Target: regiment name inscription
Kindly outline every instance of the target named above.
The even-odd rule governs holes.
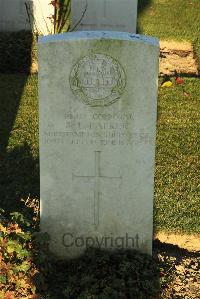
[[[134,124],[135,122],[135,116],[133,112],[127,113],[100,113],[92,113],[87,119],[84,119],[84,114],[78,113],[72,113],[67,111],[63,113],[63,131],[54,131],[54,125],[49,123],[49,130],[44,132],[44,140],[43,138],[45,144],[51,144],[55,143],[57,144],[88,145],[117,145],[121,146],[128,145],[140,145],[152,145],[152,134],[144,131],[145,130],[136,131]]]

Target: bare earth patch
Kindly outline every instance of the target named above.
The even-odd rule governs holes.
[[[192,45],[188,42],[166,41],[160,41],[160,75],[172,75],[176,72],[179,74],[198,75],[198,65],[196,61],[195,56]]]
[[[164,277],[167,281],[166,286],[161,297],[158,299],[168,299],[172,298],[181,299],[200,299],[200,236],[196,235],[186,235],[166,234],[161,232],[155,235],[155,239],[157,243],[157,250],[156,254],[159,260],[163,264],[164,272]]]
[[[195,251],[200,251],[200,236],[196,235],[184,235],[172,234],[168,234],[161,232],[160,232],[156,234],[155,239],[158,239],[160,242],[169,244],[176,245],[180,248],[187,249],[185,250],[197,252]]]

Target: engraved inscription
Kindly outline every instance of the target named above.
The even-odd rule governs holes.
[[[90,54],[92,55],[86,56],[78,61],[73,68],[70,75],[70,85],[71,89],[77,98],[81,99],[84,103],[93,107],[103,106],[107,106],[119,100],[124,91],[126,84],[126,78],[125,73],[122,67],[118,61],[107,55],[103,54]]]
[[[70,111],[65,111],[63,115],[63,129],[56,131],[54,126],[50,123],[49,125],[44,133],[44,142],[47,144],[62,144],[81,145],[114,146],[130,146],[135,145],[152,146],[154,141],[152,134],[143,129],[136,130],[135,125],[135,117],[134,113],[130,112],[121,112],[109,113],[105,112],[99,113],[100,112],[95,112],[86,117],[84,113],[80,112],[74,113]]]

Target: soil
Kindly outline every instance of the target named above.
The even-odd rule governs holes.
[[[200,236],[198,235],[186,235],[172,234],[168,234],[161,232],[160,232],[156,234],[155,239],[158,239],[160,242],[170,244],[176,245],[180,248],[186,249],[187,250],[191,252],[196,252],[200,251]]]
[[[198,75],[198,64],[195,58],[195,56],[192,45],[188,42],[166,41],[160,41],[160,75],[162,76],[166,75],[171,76],[169,75],[174,75],[175,72],[179,74],[189,75],[191,76]]]
[[[163,288],[163,293],[159,299],[200,299],[200,236],[196,235],[180,235],[172,234],[158,233],[155,237],[154,255],[158,258],[159,262],[163,265],[163,279],[165,284]]]

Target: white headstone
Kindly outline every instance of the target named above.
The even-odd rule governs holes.
[[[72,25],[71,24],[72,29],[76,26],[75,30],[85,31],[90,30],[98,30],[119,31],[136,33],[137,15],[137,0],[76,0],[72,0],[72,11],[71,15]]]
[[[120,247],[136,249],[151,254],[152,243],[153,205],[154,162],[156,127],[158,62],[159,46],[157,40],[133,34],[113,32],[78,32],[39,38],[39,88],[40,110],[40,160],[41,182],[41,230],[49,233],[51,237],[51,249],[57,256],[70,258],[82,254],[87,246],[111,249]]]
[[[45,34],[49,34],[53,29],[52,21],[48,18],[54,13],[54,9],[53,5],[49,5],[50,1],[48,0],[0,0],[0,31],[5,32],[13,32],[23,30],[34,30],[45,35]]]

